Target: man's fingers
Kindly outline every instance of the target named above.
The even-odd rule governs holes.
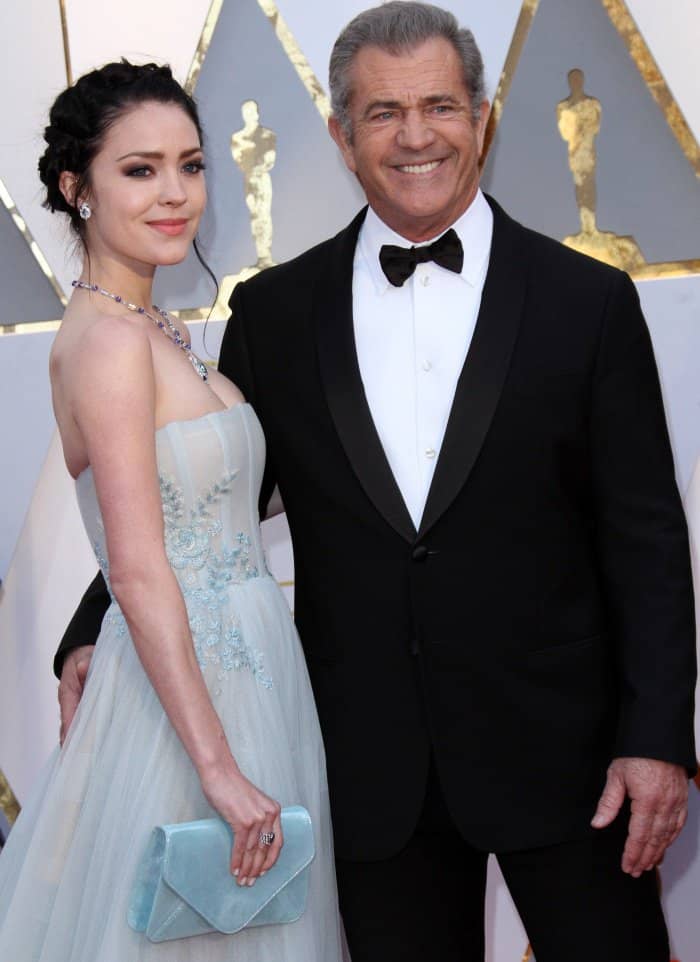
[[[673,816],[673,827],[671,839],[669,845],[673,843],[677,838],[685,825],[687,818],[687,806],[683,806],[681,809],[676,811]]]
[[[618,814],[625,797],[625,788],[623,782],[616,774],[609,772],[605,787],[602,793],[594,816],[590,824],[595,828],[603,828],[611,824]]]
[[[662,860],[666,850],[673,842],[680,832],[685,822],[686,812],[684,808],[670,813],[662,812],[656,813],[647,834],[644,846],[635,859],[631,858],[627,861],[623,855],[623,870],[636,877],[658,865]]]
[[[60,742],[62,746],[74,718],[83,690],[94,650],[92,646],[82,646],[68,654],[65,659],[58,690],[58,696],[61,720],[60,735]]]
[[[635,860],[630,861],[629,868],[625,867],[625,859],[623,854],[623,870],[632,876],[636,878],[640,876],[646,871],[653,869],[662,859],[667,843],[657,836],[653,836],[641,850]]]
[[[621,864],[622,870],[636,878],[659,863],[665,851],[682,829],[686,816],[688,785],[687,772],[679,765],[659,760],[640,757],[621,757],[613,760],[608,770],[607,782],[592,823],[595,828],[602,828],[609,824],[617,813],[626,795],[630,798],[631,815]]]
[[[644,841],[632,839],[628,836],[624,847],[621,865],[623,872],[635,876],[635,877],[642,873],[636,869],[645,846]]]
[[[654,819],[653,812],[647,810],[643,807],[633,803],[628,829],[628,833],[623,852],[621,867],[624,872],[634,875],[642,874],[638,867],[643,853],[649,840]]]
[[[62,682],[58,690],[58,698],[59,702],[61,723],[60,732],[60,743],[62,745],[72,722],[79,702],[80,695],[71,688],[64,686]]]
[[[637,878],[641,873],[654,865],[661,857],[670,838],[669,816],[664,813],[649,811],[645,808],[640,811],[636,809],[633,802],[628,832],[628,838],[623,852],[622,869]]]

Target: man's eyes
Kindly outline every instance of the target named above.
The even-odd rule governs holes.
[[[437,116],[447,116],[455,112],[455,104],[434,104],[426,108],[425,112],[428,116],[432,115]],[[400,110],[386,109],[372,113],[370,120],[373,122],[387,122],[400,116],[402,112]]]

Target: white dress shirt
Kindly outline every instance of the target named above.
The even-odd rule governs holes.
[[[359,236],[354,259],[353,290],[354,333],[360,372],[373,420],[390,466],[417,530],[420,524],[453,401],[455,390],[471,341],[479,309],[489,259],[494,217],[480,190],[467,210],[453,225],[464,247],[464,263],[460,275],[431,263],[418,264],[414,274],[399,288],[391,286],[379,263],[379,250],[384,243],[410,247],[412,243],[394,232],[369,208]]]

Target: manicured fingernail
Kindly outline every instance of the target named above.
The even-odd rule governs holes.
[[[237,869],[234,869],[233,874],[236,878],[239,874],[239,868],[235,868]]]
[[[252,887],[255,883],[255,879],[249,879],[247,883],[248,887]]]
[[[265,875],[267,870],[264,870],[260,872],[260,877],[264,876]]]
[[[242,886],[246,885],[248,882],[248,881],[247,877],[242,877],[244,878],[239,879],[239,884]]]

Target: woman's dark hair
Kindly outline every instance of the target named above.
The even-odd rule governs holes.
[[[70,204],[61,193],[59,179],[62,172],[69,171],[77,176],[75,198],[81,197],[89,187],[89,170],[91,162],[99,151],[109,128],[129,109],[142,103],[153,102],[179,105],[192,121],[202,142],[202,130],[195,102],[173,77],[170,67],[153,64],[135,65],[123,60],[111,63],[85,74],[56,98],[49,115],[49,124],[43,133],[48,146],[39,161],[39,176],[46,188],[45,207],[53,212],[60,211],[67,213],[74,231],[82,240],[85,225],[75,204]]]

